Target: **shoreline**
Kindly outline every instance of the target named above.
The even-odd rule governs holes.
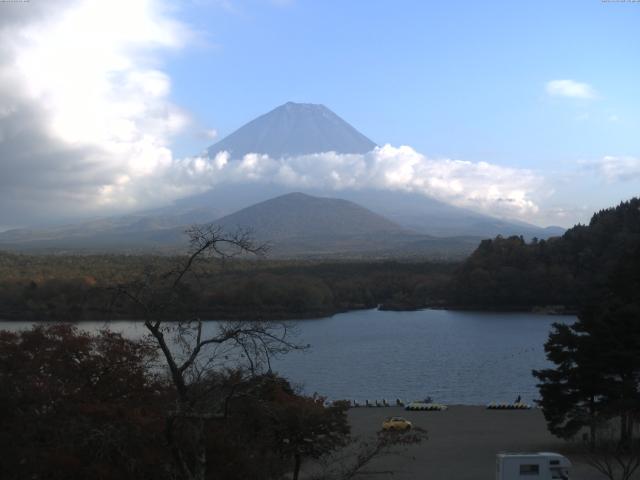
[[[239,313],[235,312],[231,314],[228,312],[219,316],[211,312],[203,314],[203,321],[244,321],[257,319],[271,322],[299,320],[301,321],[314,320],[332,317],[339,314],[360,311],[374,310],[379,311],[400,311],[413,312],[427,310],[447,310],[457,312],[502,313],[526,313],[553,316],[577,316],[577,310],[558,306],[512,307],[491,307],[448,305],[437,304],[417,307],[402,305],[379,304],[378,306],[356,306],[356,307],[303,312],[263,312],[259,314]],[[107,315],[101,312],[100,314],[79,319],[59,318],[38,319],[13,316],[6,318],[0,318],[0,322],[18,322],[51,323],[62,322],[77,323],[102,321],[106,322],[115,321],[128,321],[139,322],[145,320],[141,318],[122,315]]]

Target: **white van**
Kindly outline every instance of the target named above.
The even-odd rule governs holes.
[[[545,452],[537,452],[535,453],[501,453],[496,456],[496,480],[568,480],[571,463],[567,458],[557,453]]]

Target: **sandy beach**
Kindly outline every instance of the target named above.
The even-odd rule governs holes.
[[[371,437],[380,429],[383,419],[388,416],[402,416],[418,426],[428,431],[429,439],[421,444],[409,447],[405,455],[385,457],[372,462],[358,479],[374,479],[415,480],[419,479],[440,480],[493,480],[495,476],[495,454],[502,451],[550,451],[562,453],[568,450],[568,445],[550,434],[547,430],[543,415],[539,409],[523,410],[491,410],[478,406],[451,406],[448,410],[440,412],[421,412],[407,411],[399,407],[375,408],[353,408],[349,412],[353,436]],[[578,462],[574,455],[566,454],[574,464],[571,479],[597,480],[605,478],[591,467]]]

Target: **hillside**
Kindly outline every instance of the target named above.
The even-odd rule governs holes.
[[[340,199],[315,197],[301,193],[291,193],[250,206],[214,222],[230,230],[238,226],[251,228],[260,238],[271,240],[280,240],[293,237],[336,236],[344,236],[385,233],[400,233],[404,231],[399,225],[352,202]]]
[[[300,193],[290,193],[259,203],[215,221],[229,232],[239,228],[251,230],[258,241],[270,243],[270,255],[278,257],[363,257],[387,257],[420,256],[460,257],[472,251],[480,239],[455,238],[444,241],[407,230],[395,223],[355,203],[340,199],[313,196]]]

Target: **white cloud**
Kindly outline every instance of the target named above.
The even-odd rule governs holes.
[[[596,97],[596,92],[589,84],[567,79],[563,79],[559,80],[555,80],[549,81],[546,85],[546,91],[549,95],[575,98],[592,99]]]
[[[168,100],[172,81],[159,67],[158,51],[182,48],[191,38],[190,30],[168,16],[161,0],[78,0],[65,2],[35,2],[34,8],[8,9],[13,14],[0,23],[0,202],[15,208],[3,210],[0,216],[47,215],[52,211],[69,213],[96,209],[105,204],[105,196],[125,184],[133,190],[139,181],[174,162],[169,140],[190,122],[189,115]],[[117,206],[143,205],[155,199],[154,189],[129,194]],[[9,218],[0,218],[4,222],[14,221]]]
[[[456,205],[498,215],[525,218],[530,215],[537,213],[539,209],[534,197],[543,184],[543,180],[530,170],[504,167],[484,162],[473,162],[449,159],[435,159],[424,156],[408,146],[394,147],[386,144],[366,154],[339,154],[331,152],[275,159],[265,155],[249,154],[240,159],[230,159],[226,152],[219,153],[213,160],[200,157],[183,160],[167,173],[172,178],[186,184],[197,185],[204,189],[223,183],[275,183],[296,189],[305,188],[335,190],[372,188],[420,193]]]
[[[640,180],[640,158],[629,156],[606,156],[596,161],[586,163],[587,166],[594,168],[603,176],[606,181],[610,183],[622,181],[636,180]]]

